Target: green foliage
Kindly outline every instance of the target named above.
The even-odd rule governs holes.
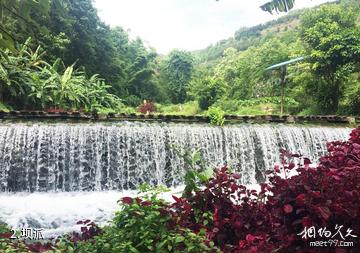
[[[215,75],[214,77],[217,83],[220,83],[224,90],[227,90],[226,97],[233,99],[244,100],[259,96],[279,95],[280,92],[278,82],[280,73],[265,71],[268,66],[287,60],[289,55],[287,46],[278,39],[270,39],[259,47],[252,47],[245,51],[238,54],[235,49],[229,48],[225,53],[225,55],[221,62],[215,67]]]
[[[156,64],[156,53],[146,48],[140,39],[130,40],[127,32],[119,27],[111,28],[105,25],[99,18],[91,0],[48,0],[34,1],[30,0],[14,1],[1,0],[0,9],[6,8],[16,12],[16,15],[9,11],[4,11],[0,28],[7,31],[11,31],[11,47],[14,52],[16,43],[21,43],[29,37],[34,39],[28,44],[31,49],[39,45],[46,51],[42,58],[48,62],[53,62],[60,58],[66,66],[71,66],[75,61],[77,66],[82,66],[82,71],[88,77],[98,74],[105,79],[105,83],[111,85],[109,90],[115,95],[122,98],[132,95],[142,99],[158,100],[166,97],[159,84],[155,74]],[[0,47],[4,40],[0,40]]]
[[[293,30],[297,28],[299,21],[299,16],[306,10],[294,10],[286,15],[271,21],[251,27],[243,27],[239,29],[235,32],[234,36],[228,39],[222,40],[202,50],[195,51],[194,54],[198,60],[198,64],[205,64],[210,66],[217,63],[224,54],[225,50],[229,48],[235,48],[238,52],[247,50],[250,46],[259,46],[265,39],[273,37],[278,38],[282,40],[289,40],[289,34],[291,40],[297,37],[297,35]],[[290,31],[286,31],[290,28]]]
[[[214,106],[221,108],[226,114],[251,115],[259,115],[276,114],[280,114],[281,97],[264,97],[260,98],[256,98],[247,100],[235,100],[223,99],[216,102]],[[292,98],[286,97],[284,100],[285,108],[285,112],[290,112],[299,106],[299,103]]]
[[[206,114],[208,116],[210,120],[210,124],[218,126],[222,126],[223,125],[225,121],[224,117],[225,113],[224,111],[217,107],[210,107]]]
[[[186,172],[184,178],[185,187],[183,193],[183,197],[191,196],[192,193],[199,190],[201,185],[207,183],[213,174],[213,169],[207,167],[204,160],[200,150],[187,150],[177,146],[171,146],[172,150],[176,153],[176,155],[182,158],[185,164],[185,168]]]
[[[194,115],[211,107],[218,107],[227,113],[248,114],[262,114],[277,113],[279,104],[275,101],[259,101],[263,98],[280,97],[279,71],[264,71],[268,66],[300,56],[309,56],[306,62],[298,63],[288,67],[285,93],[287,98],[285,111],[296,114],[300,112],[319,114],[339,113],[358,115],[358,84],[360,32],[359,2],[355,0],[343,0],[339,3],[330,3],[311,9],[294,11],[275,20],[252,27],[240,28],[232,38],[220,41],[204,50],[189,53],[175,50],[166,56],[160,56],[152,49],[148,49],[140,39],[131,40],[127,32],[120,27],[111,28],[101,21],[91,0],[30,0],[18,1],[0,0],[0,49],[0,101],[15,109],[36,109],[47,108],[96,110],[100,112],[135,112],[135,108],[144,100],[157,102],[160,113],[180,115]],[[262,6],[268,11],[286,11],[292,8],[293,1],[286,2],[275,0]],[[25,40],[25,45],[19,46]]]
[[[307,53],[310,57],[311,69],[314,74],[319,81],[315,84],[319,87],[313,88],[318,105],[324,113],[336,113],[339,105],[340,100],[344,94],[344,84],[351,73],[355,71],[360,59],[360,29],[356,22],[356,14],[349,8],[345,9],[338,5],[321,6],[318,10],[310,10],[302,16],[301,33],[301,37],[307,46]]]
[[[174,50],[169,54],[163,62],[161,68],[161,73],[163,77],[163,82],[166,83],[170,93],[171,101],[174,103],[181,103],[185,102],[186,98],[186,94],[187,88],[192,76],[193,68],[193,60],[191,54],[183,51]]]
[[[343,109],[345,114],[358,115],[360,115],[360,75],[358,74],[354,74],[354,76],[353,74],[347,83],[346,82],[345,94],[344,107]]]
[[[171,252],[178,253],[182,252],[193,253],[211,252],[210,248],[204,244],[205,238],[202,233],[195,233],[191,230],[177,225],[173,227],[169,225],[172,221],[172,217],[167,210],[168,203],[159,197],[160,194],[167,190],[162,187],[152,188],[145,185],[140,188],[140,195],[136,198],[123,198],[120,211],[116,212],[115,216],[110,226],[104,228],[104,233],[95,237],[90,241],[78,242],[74,244],[68,241],[64,240],[60,243],[61,247],[65,250],[69,248],[76,248],[76,252],[82,253],[95,252],[109,253],[122,252],[129,252],[138,253],[149,252],[166,253]]]
[[[133,95],[131,95],[127,96],[127,97],[123,99],[123,102],[127,105],[134,107],[137,107],[143,102],[142,99],[137,96]]]
[[[10,110],[10,108],[7,108],[9,107],[0,102],[0,111],[7,112],[11,111]]]
[[[8,104],[18,107],[22,107],[29,106],[44,109],[49,108],[72,109],[83,109],[87,111],[99,110],[104,107],[113,108],[120,108],[122,105],[119,99],[108,92],[109,87],[97,74],[87,78],[84,72],[79,69],[75,69],[74,65],[65,68],[60,59],[51,65],[42,59],[44,54],[39,46],[34,52],[29,47],[30,39],[25,44],[19,47],[18,51],[0,50],[0,55],[1,59],[0,66],[0,99]]]
[[[36,72],[39,65],[43,64],[40,58],[42,54],[40,52],[40,48],[38,48],[33,52],[29,50],[28,51],[28,47],[29,39],[25,44],[19,47],[18,52],[13,52],[7,49],[6,50],[0,49],[0,101],[10,104],[14,104],[18,103],[22,104],[27,102],[28,98],[25,96],[29,93],[33,83],[33,73]]]
[[[8,226],[0,221],[0,252],[5,253],[30,253],[25,244],[21,242],[18,242],[8,238],[12,235],[12,231],[10,230]]]
[[[216,82],[213,78],[207,77],[203,77],[195,86],[199,88],[198,89],[196,93],[197,99],[198,97],[199,105],[200,109],[205,110],[206,110],[212,105],[221,97],[225,94],[225,87],[220,84],[222,83]]]
[[[265,71],[266,68],[274,64],[301,56],[309,56],[306,61],[288,66],[288,70],[285,89],[286,101],[285,109],[287,113],[328,114],[340,113],[358,115],[357,106],[358,79],[352,77],[359,71],[359,47],[360,43],[359,22],[359,4],[352,0],[346,0],[338,4],[327,4],[311,9],[296,11],[277,20],[250,28],[242,28],[236,32],[234,38],[222,41],[202,51],[194,52],[198,59],[196,69],[206,69],[203,73],[194,77],[189,88],[189,95],[199,102],[200,107],[204,109],[211,105],[221,108],[227,113],[246,114],[278,114],[278,101],[261,101],[262,97],[272,97],[276,99],[281,95],[279,71]],[[244,103],[240,101],[253,101],[253,104],[249,102]],[[340,103],[341,110],[336,109]]]

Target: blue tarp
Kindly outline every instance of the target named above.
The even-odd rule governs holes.
[[[270,70],[274,69],[287,65],[300,61],[305,59],[307,57],[302,57],[304,56],[300,57],[287,61],[273,65],[267,68],[266,69],[266,70]]]

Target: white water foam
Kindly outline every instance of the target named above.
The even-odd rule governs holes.
[[[100,225],[106,225],[120,207],[117,201],[126,196],[135,196],[136,191],[108,191],[104,192],[70,192],[48,193],[18,193],[14,194],[0,193],[0,221],[7,223],[11,227],[17,230],[24,228],[44,228],[43,235],[46,238],[55,237],[62,234],[80,230],[80,226],[75,223],[80,220],[89,219]],[[161,195],[161,197],[168,201],[171,201],[171,194],[177,195],[181,192],[182,188],[176,188],[168,192]]]

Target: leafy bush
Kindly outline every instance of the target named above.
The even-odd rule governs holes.
[[[206,110],[216,102],[219,98],[225,94],[225,88],[221,85],[222,84],[217,82],[213,79],[204,77],[201,81],[199,90],[197,92],[198,100],[200,109],[205,110]]]
[[[206,114],[209,118],[212,125],[222,126],[223,125],[225,120],[224,117],[225,113],[220,108],[216,107],[211,107],[207,112]]]

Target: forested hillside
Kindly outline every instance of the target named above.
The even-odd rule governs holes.
[[[219,42],[203,50],[194,52],[196,64],[194,77],[190,86],[190,94],[199,101],[200,108],[205,109],[211,106],[219,108],[228,113],[245,114],[257,114],[278,113],[281,93],[280,86],[280,78],[281,70],[266,71],[266,67],[303,56],[305,61],[288,66],[285,91],[286,112],[293,114],[351,114],[356,115],[360,114],[359,57],[360,48],[359,31],[359,2],[352,0],[344,0],[339,3],[326,4],[312,9],[296,10],[276,20],[250,28],[242,28],[235,32],[234,37]]]
[[[162,113],[191,115],[204,113],[208,110],[231,114],[278,114],[280,106],[280,70],[266,71],[268,66],[304,55],[306,60],[288,67],[285,94],[285,113],[298,114],[343,114],[360,115],[360,77],[359,72],[360,52],[359,3],[355,0],[346,0],[310,9],[293,11],[276,20],[249,28],[239,28],[232,38],[226,39],[199,51],[189,52],[175,50],[167,55],[160,55],[152,48],[146,47],[140,38],[130,39],[128,33],[121,27],[110,28],[99,17],[91,0],[58,0],[20,1],[0,0],[1,15],[0,62],[0,109],[15,109],[78,110],[108,112],[136,112],[142,103],[142,112],[156,111]],[[143,104],[144,100],[151,101],[156,105]]]
[[[261,44],[265,40],[270,37],[291,36],[298,27],[300,23],[300,15],[306,11],[304,10],[295,10],[290,12],[284,16],[274,20],[268,22],[264,24],[260,24],[252,27],[244,27],[240,28],[235,32],[233,37],[226,39],[220,41],[202,50],[195,51],[194,54],[198,59],[198,63],[211,63],[217,60],[223,56],[225,50],[231,47],[236,49],[239,51],[243,51],[247,49],[251,46],[255,46]]]

